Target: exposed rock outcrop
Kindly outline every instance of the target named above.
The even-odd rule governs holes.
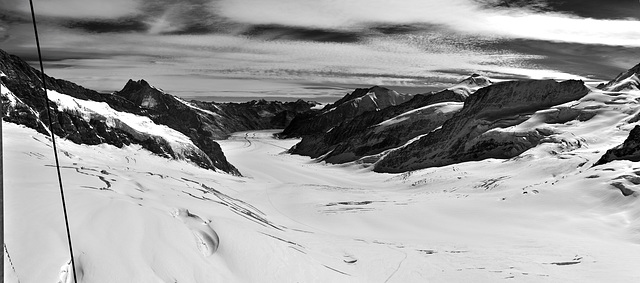
[[[340,124],[366,112],[375,111],[379,111],[389,107],[401,104],[411,99],[412,95],[406,94],[402,94],[384,87],[375,86],[371,88],[359,88],[332,104],[326,106],[320,111],[309,112],[305,115],[299,116],[293,119],[287,128],[282,132],[280,136],[285,138],[298,137],[302,137],[307,135],[323,133]]]
[[[333,163],[342,163],[356,160],[364,156],[381,153],[385,150],[399,146],[420,135],[425,134],[440,126],[459,109],[444,109],[448,106],[451,108],[452,104],[460,104],[466,96],[447,89],[441,92],[415,95],[411,100],[395,106],[391,106],[379,111],[366,112],[353,119],[343,121],[329,130],[320,133],[310,134],[303,137],[302,141],[290,150],[291,153],[305,155],[316,158],[324,155],[323,160]]]
[[[412,140],[435,130],[462,108],[462,102],[472,93],[492,83],[488,78],[474,74],[459,83],[442,91],[415,95],[408,101],[395,105],[388,106],[381,110],[357,113],[340,120],[328,119],[327,116],[334,115],[334,111],[342,107],[353,106],[350,102],[380,90],[379,86],[369,89],[358,89],[317,113],[310,113],[305,117],[299,117],[283,132],[282,136],[302,136],[303,140],[291,149],[291,153],[305,155],[332,163],[341,163],[359,160],[364,163],[373,163],[383,156],[386,151],[402,146]],[[390,94],[394,91],[385,91]]]
[[[135,81],[129,80],[123,89],[113,94],[102,94],[67,81],[45,76],[46,87],[56,98],[50,98],[51,105],[52,133],[80,144],[94,145],[106,143],[119,147],[131,144],[137,144],[154,153],[170,158],[188,160],[206,169],[219,170],[233,174],[241,173],[227,161],[216,139],[224,139],[231,133],[237,131],[285,127],[295,114],[308,110],[316,104],[302,101],[286,103],[264,101],[236,104],[226,104],[187,102],[152,86],[143,80]],[[3,121],[25,125],[49,136],[44,95],[39,72],[17,57],[0,50],[0,71],[3,75],[2,89]],[[140,130],[140,126],[146,123],[156,130]],[[140,123],[141,119],[150,119]]]
[[[606,153],[593,165],[595,166],[605,164],[615,160],[628,160],[636,162],[640,161],[640,126],[636,125],[630,132],[626,140],[620,145],[606,151]]]
[[[633,90],[640,90],[640,63],[632,68],[626,71],[621,73],[614,79],[605,84],[601,84],[596,87],[603,90],[615,92]]]
[[[589,91],[582,81],[569,80],[559,83],[552,80],[524,80],[497,83],[479,90],[469,97],[465,102],[462,110],[445,122],[441,128],[400,149],[393,151],[377,163],[374,170],[378,172],[402,172],[430,167],[447,165],[460,162],[480,160],[488,158],[508,158],[516,156],[540,143],[547,134],[543,132],[533,130],[525,133],[508,133],[488,130],[516,125],[528,119],[529,115],[539,110],[578,99],[586,95]]]

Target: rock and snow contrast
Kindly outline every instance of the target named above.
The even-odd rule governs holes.
[[[608,83],[599,85],[598,88],[606,91],[610,91],[615,92],[627,90],[628,91],[640,91],[640,64],[639,64],[625,72],[621,73],[614,79]]]
[[[129,80],[121,91],[110,94],[102,94],[82,87],[70,82],[45,76],[45,80],[52,106],[53,133],[80,144],[96,145],[104,143],[121,147],[125,145],[137,144],[154,153],[174,159],[186,159],[206,169],[217,170],[237,175],[242,174],[227,161],[219,146],[214,139],[222,139],[237,131],[278,128],[286,126],[296,114],[305,112],[317,104],[300,101],[286,103],[259,101],[237,104],[233,103],[221,104],[201,102],[187,102],[150,85],[144,80],[135,81]],[[48,135],[46,109],[39,73],[18,57],[10,55],[0,49],[0,69],[5,75],[2,82],[5,89],[12,91],[11,95],[2,95],[3,113],[3,120],[28,126]]]
[[[464,83],[439,92],[407,95],[378,87],[361,89],[322,109],[311,109],[314,104],[301,102],[288,104],[259,101],[243,104],[217,104],[183,100],[139,81],[130,81],[120,93],[100,94],[52,77],[49,95],[55,115],[53,133],[57,136],[76,266],[71,266],[48,128],[34,70],[15,67],[18,59],[4,54],[0,63],[2,74],[4,193],[4,282],[71,282],[75,271],[79,282],[496,282],[510,279],[519,282],[640,282],[640,235],[639,92],[632,88],[613,89],[591,88],[578,81],[533,81]],[[214,146],[233,170],[221,170],[206,145]],[[181,153],[211,160],[213,168]],[[288,130],[263,130],[275,126]]]

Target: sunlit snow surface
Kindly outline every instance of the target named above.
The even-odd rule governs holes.
[[[67,111],[74,112],[88,122],[92,119],[104,120],[109,127],[118,128],[132,135],[140,140],[145,140],[151,137],[159,138],[167,142],[173,151],[177,158],[185,158],[185,156],[195,152],[203,157],[205,154],[193,144],[189,137],[165,125],[157,124],[148,117],[115,110],[110,105],[105,102],[100,102],[78,99],[62,93],[52,90],[47,90],[47,95],[50,100],[56,103],[59,111]],[[187,106],[193,107],[185,102]]]
[[[78,145],[59,139],[62,170],[78,272],[79,282],[495,282],[510,278],[520,282],[640,282],[640,203],[637,196],[624,197],[611,183],[621,182],[639,192],[638,186],[620,176],[640,176],[640,163],[618,161],[598,167],[590,167],[607,149],[622,142],[632,126],[624,122],[637,110],[636,93],[615,95],[594,92],[572,106],[602,111],[587,122],[571,121],[563,124],[541,125],[542,117],[556,110],[541,111],[520,127],[554,127],[561,137],[578,139],[585,145],[577,149],[567,144],[546,143],[510,160],[488,160],[427,169],[403,174],[378,174],[354,164],[329,165],[284,152],[299,140],[277,140],[270,137],[275,131],[235,133],[229,140],[220,142],[227,157],[246,177],[236,177],[204,170],[185,162],[156,157],[138,146],[124,147]],[[71,282],[65,268],[69,259],[54,164],[49,139],[30,129],[3,122],[3,137],[5,229],[5,282],[57,282],[61,278]]]

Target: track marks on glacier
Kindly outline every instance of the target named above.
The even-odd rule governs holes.
[[[61,168],[66,169],[75,169],[76,173],[89,176],[98,178],[102,182],[106,185],[102,187],[86,186],[80,186],[85,188],[101,190],[111,190],[112,184],[111,182],[115,182],[115,179],[108,180],[105,176],[111,175],[105,170],[100,170],[92,168],[81,166],[78,167],[74,166],[61,166]],[[54,167],[54,165],[44,165],[50,167]],[[97,172],[95,174],[90,172]]]
[[[332,202],[322,205],[317,205],[320,207],[318,211],[322,213],[330,214],[343,213],[356,213],[361,212],[374,211],[382,209],[386,205],[408,205],[409,201],[381,200],[376,201],[368,200],[361,201],[348,201]]]
[[[182,185],[185,189],[180,189],[174,188],[179,186],[171,186],[173,190],[184,194],[193,198],[214,203],[228,207],[230,211],[248,220],[263,226],[281,230],[286,227],[275,224],[266,218],[266,214],[254,206],[241,200],[225,194],[209,185],[192,180],[184,177],[178,178],[149,171],[134,172],[146,175],[148,177],[155,177],[164,180],[170,179]],[[73,166],[61,166],[61,168],[75,170],[76,173],[96,178],[105,185],[99,187],[97,186],[81,185],[78,187],[104,191],[113,191],[138,201],[144,200],[143,194],[152,190],[138,181],[115,173],[110,173],[106,170],[99,168],[94,168],[83,166],[77,166],[75,162]],[[113,184],[118,177],[127,181],[133,184],[133,190],[122,190],[122,186],[114,191]],[[189,192],[186,188],[197,190],[203,194]],[[47,164],[48,167],[53,167],[54,165]],[[215,196],[209,198],[207,194]]]

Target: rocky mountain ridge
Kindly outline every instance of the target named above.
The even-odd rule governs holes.
[[[51,102],[53,133],[77,143],[92,145],[105,143],[120,147],[125,145],[136,144],[159,155],[177,159],[186,159],[206,169],[218,170],[237,175],[241,174],[226,159],[215,139],[223,139],[233,132],[247,130],[282,128],[297,114],[308,110],[316,104],[302,101],[285,103],[277,102],[258,102],[221,104],[201,102],[187,102],[152,86],[143,80],[135,81],[129,80],[123,89],[112,94],[99,93],[67,81],[45,76],[45,82],[48,90],[59,99]],[[18,57],[0,50],[0,70],[3,74],[2,87],[3,120],[33,128],[44,134],[49,135],[48,123],[39,72]],[[153,127],[153,131],[141,124]],[[154,131],[161,128],[160,133]]]
[[[580,130],[580,125],[600,115],[631,115],[618,128],[628,128],[628,124],[638,122],[640,115],[630,103],[637,85],[638,65],[619,75],[607,84],[603,84],[595,90],[589,88],[581,81],[571,80],[560,82],[552,80],[523,80],[492,83],[490,79],[475,74],[444,91],[428,94],[416,95],[413,100],[378,111],[370,111],[344,118],[340,123],[322,125],[324,112],[319,112],[307,120],[311,123],[291,124],[292,128],[285,129],[282,136],[300,136],[303,140],[290,149],[291,153],[304,155],[331,163],[354,162],[374,167],[374,171],[396,173],[490,158],[506,159],[516,157],[530,149],[546,143],[571,151],[586,146],[586,141],[572,133]],[[625,143],[607,153],[598,164],[615,159],[636,159],[632,142]],[[450,95],[445,100],[416,102],[420,98],[446,94]],[[352,100],[352,94],[338,101]],[[626,105],[622,109],[614,105]],[[451,93],[460,95],[455,98]]]
[[[478,90],[465,101],[463,109],[445,122],[440,129],[419,139],[415,142],[391,153],[374,166],[377,172],[401,172],[423,168],[447,165],[467,161],[474,161],[489,158],[511,158],[537,145],[546,137],[548,133],[537,131],[518,133],[504,133],[494,132],[488,133],[491,129],[510,127],[521,123],[528,119],[530,115],[539,110],[576,100],[586,95],[589,91],[583,82],[571,80],[559,83],[552,80],[511,81],[498,83]]]
[[[615,92],[622,91],[626,90],[631,91],[635,90],[636,91],[640,90],[640,64],[639,64],[624,72],[620,73],[617,77],[605,84],[601,84],[596,87],[606,91],[611,91]]]
[[[289,151],[292,153],[306,155],[316,158],[322,156],[322,160],[334,163],[342,163],[352,161],[364,156],[379,153],[387,149],[395,147],[405,143],[416,136],[426,133],[441,125],[454,111],[443,111],[437,107],[423,108],[432,105],[449,106],[464,101],[465,95],[449,90],[445,90],[437,93],[418,94],[405,103],[389,107],[379,111],[371,111],[365,112],[355,118],[342,120],[329,130],[321,131],[324,127],[306,128],[302,133],[316,131],[311,134],[304,135],[302,141]],[[412,119],[407,116],[400,121],[390,122],[388,126],[382,125],[385,121],[412,110],[417,110],[421,112],[415,112]],[[425,114],[429,111],[431,115]]]
[[[325,106],[322,110],[316,111],[311,111],[296,117],[292,120],[288,127],[286,127],[280,136],[285,138],[300,137],[307,135],[326,131],[354,117],[370,111],[380,111],[389,107],[401,104],[412,99],[412,94],[402,94],[388,88],[377,86],[369,88],[358,88],[332,104]]]

